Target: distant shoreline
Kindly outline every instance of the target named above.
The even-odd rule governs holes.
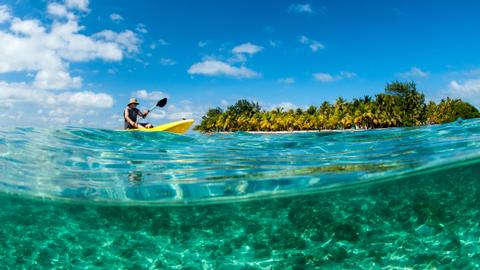
[[[306,130],[286,131],[229,131],[213,132],[209,132],[209,134],[230,134],[238,132],[242,132],[254,134],[282,134],[303,133],[311,133],[332,132],[357,132],[370,130],[387,129],[385,128],[376,128],[374,129],[338,129],[318,130]]]
[[[283,134],[306,133],[311,133],[334,132],[338,133],[345,132],[359,132],[375,130],[381,130],[397,128],[401,128],[410,127],[408,128],[417,127],[418,127],[441,125],[437,123],[429,123],[427,124],[415,126],[393,127],[372,128],[368,129],[355,128],[345,129],[333,129],[311,130],[303,130],[281,131],[245,131],[241,130],[235,131],[228,131],[208,132],[205,133],[209,134],[230,134],[240,132],[244,133],[257,134]]]
[[[193,129],[204,133],[217,132],[245,131],[250,133],[265,134],[277,134],[326,131],[327,132],[353,130],[357,131],[384,128],[424,126],[431,123],[438,124],[452,122],[459,118],[467,119],[480,117],[480,113],[476,107],[459,99],[446,98],[441,100],[438,104],[432,101],[425,103],[425,96],[422,92],[418,91],[414,82],[405,82],[393,81],[385,86],[384,93],[380,93],[373,96],[366,96],[348,101],[339,96],[333,104],[325,101],[319,106],[312,105],[307,108],[290,109],[286,111],[280,107],[268,110],[263,109],[257,102],[242,99],[224,109],[218,107],[209,109],[202,118],[201,123]]]

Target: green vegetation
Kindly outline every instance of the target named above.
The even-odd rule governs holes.
[[[349,102],[339,96],[334,105],[324,101],[320,107],[310,106],[307,110],[298,109],[285,111],[281,108],[277,108],[271,111],[262,110],[258,103],[242,100],[224,110],[218,107],[209,109],[199,125],[194,129],[203,132],[240,131],[290,131],[336,129],[368,129],[393,127],[416,126],[428,124],[439,124],[453,121],[460,117],[466,119],[480,117],[479,111],[473,106],[459,99],[444,98],[438,105],[432,101],[425,105],[425,95],[417,90],[415,82],[401,82],[395,81],[386,85],[384,93],[377,94],[374,98],[367,96]]]

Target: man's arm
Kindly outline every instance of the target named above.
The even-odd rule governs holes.
[[[147,110],[144,112],[140,112],[142,111],[138,110],[139,115],[143,118],[147,118],[146,117],[149,113],[151,111]]]
[[[124,116],[127,121],[131,126],[139,128],[138,127],[138,125],[130,119],[128,112],[127,108],[126,110],[125,108],[124,115]]]

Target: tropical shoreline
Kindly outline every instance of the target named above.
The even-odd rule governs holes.
[[[395,128],[400,128],[398,127],[388,127],[384,128],[374,128],[368,129],[360,128],[338,129],[333,129],[311,130],[299,130],[277,131],[231,131],[209,132],[205,134],[232,134],[240,132],[244,133],[255,134],[290,134],[313,133],[321,133],[326,132],[330,133],[359,132],[378,130],[385,130]],[[422,126],[436,126],[442,124],[432,123],[430,124],[420,125]],[[460,123],[464,120],[460,118],[454,121],[459,121]],[[477,118],[472,118],[475,119]],[[419,127],[421,126],[416,126]]]
[[[373,130],[374,129],[329,129],[327,130],[302,130],[282,131],[232,131],[212,132],[208,133],[211,134],[231,134],[241,132],[253,134],[291,134],[312,133],[333,132],[358,132],[362,131]],[[374,130],[381,129],[387,129],[385,128],[378,128]]]
[[[477,108],[465,101],[448,97],[437,103],[433,101],[426,102],[424,92],[418,91],[414,82],[404,82],[394,81],[386,85],[383,93],[359,98],[355,98],[350,101],[340,97],[333,103],[325,101],[319,106],[313,105],[303,108],[291,109],[287,111],[280,107],[266,111],[256,102],[242,99],[224,109],[218,107],[209,109],[203,117],[201,123],[193,129],[205,133],[230,132],[241,131],[253,133],[269,134],[273,133],[280,134],[284,133],[325,131],[364,130],[384,128],[412,127],[446,123],[455,121],[460,118],[467,119],[480,117],[480,113]]]

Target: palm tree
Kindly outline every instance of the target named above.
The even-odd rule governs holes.
[[[452,121],[460,117],[466,119],[480,117],[479,111],[473,106],[458,99],[445,98],[437,104],[431,100],[427,106],[423,93],[417,91],[415,82],[401,82],[395,81],[385,86],[385,93],[378,94],[373,98],[369,96],[353,99],[350,103],[340,96],[333,105],[325,101],[320,107],[310,106],[305,111],[300,108],[284,112],[282,108],[276,108],[271,111],[263,111],[257,103],[244,100],[240,100],[224,111],[220,108],[213,108],[208,110],[201,122],[195,129],[204,132],[230,131],[243,130],[273,131],[286,130],[335,129],[345,129],[356,128],[367,129],[383,127],[413,126],[417,125],[442,123]]]

